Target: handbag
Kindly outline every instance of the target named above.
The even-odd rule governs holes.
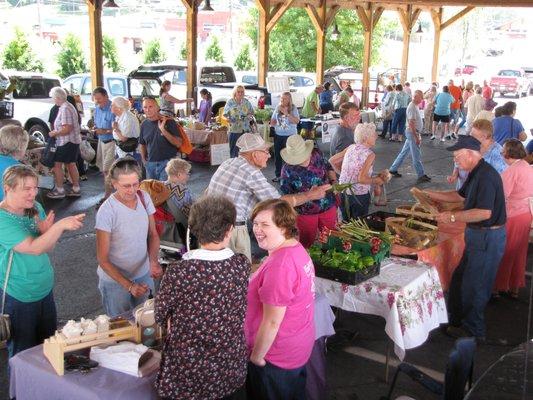
[[[116,141],[117,146],[123,151],[127,153],[135,152],[138,146],[138,138],[131,137],[126,139],[128,140],[124,141]]]
[[[9,277],[13,259],[13,251],[11,251],[9,257],[6,273],[2,296],[2,306],[0,316],[0,342],[9,340],[11,337],[11,323],[10,316],[4,313],[5,309],[5,301],[7,285]]]
[[[82,140],[80,144],[80,154],[83,160],[89,163],[95,158],[96,153],[95,151],[87,140]]]
[[[47,140],[46,146],[43,151],[41,156],[40,163],[46,167],[51,168],[53,168],[55,164],[55,154],[57,149],[56,138],[52,137]]]

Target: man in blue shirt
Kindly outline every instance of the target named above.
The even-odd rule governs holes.
[[[454,159],[460,168],[469,172],[468,178],[458,191],[439,192],[435,191],[424,191],[430,198],[438,202],[453,202],[464,201],[464,210],[441,212],[436,217],[437,221],[443,223],[466,222],[465,239],[465,249],[460,264],[453,273],[450,285],[448,301],[448,309],[450,316],[450,325],[447,332],[452,337],[473,336],[482,341],[485,339],[484,311],[490,297],[500,261],[504,253],[506,238],[506,213],[502,179],[495,169],[482,158],[480,151],[481,143],[472,136],[460,135],[456,144],[446,149],[454,152]]]
[[[111,104],[106,89],[102,87],[96,87],[93,91],[93,100],[96,106],[94,113],[94,133],[98,138],[98,142],[96,164],[105,177],[106,177],[115,158],[115,143],[113,137],[112,128],[115,117],[111,110]],[[105,196],[99,201],[98,206],[102,204],[111,194],[113,189],[105,179]]]

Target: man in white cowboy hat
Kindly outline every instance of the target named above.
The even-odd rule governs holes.
[[[331,187],[331,184],[336,183],[337,178],[332,166],[319,150],[314,148],[314,142],[310,140],[305,140],[299,135],[292,135],[287,141],[286,147],[280,152],[285,164],[282,169],[280,191],[287,196],[308,193],[316,187]],[[318,231],[323,228],[335,229],[337,221],[337,210],[335,197],[332,191],[319,198],[311,199],[295,207],[298,214],[297,221],[300,243],[306,248],[310,247],[314,242]]]
[[[236,222],[230,243],[230,248],[237,253],[245,254],[251,260],[251,245],[247,225],[247,221],[254,206],[261,201],[273,198],[281,198],[293,206],[297,206],[311,200],[323,198],[326,194],[326,190],[330,188],[330,185],[317,186],[309,192],[283,196],[270,184],[261,171],[265,168],[270,157],[270,148],[272,144],[266,143],[261,136],[245,132],[237,141],[236,145],[239,149],[239,156],[225,161],[221,164],[213,176],[207,189],[208,194],[227,196],[235,205],[237,212]]]

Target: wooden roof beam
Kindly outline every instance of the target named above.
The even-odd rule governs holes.
[[[455,22],[464,16],[468,13],[472,11],[475,7],[471,6],[468,6],[453,16],[451,17],[440,25],[441,30],[442,30],[448,27]]]
[[[270,14],[270,19],[267,24],[267,31],[270,32],[274,27],[287,10],[291,7],[294,1],[295,0],[289,0],[285,2],[286,3],[276,5]]]

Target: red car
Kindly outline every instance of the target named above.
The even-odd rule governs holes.
[[[463,75],[472,75],[478,68],[477,66],[471,65],[465,65],[461,68],[462,67],[457,67],[455,70],[455,74],[456,76]]]

